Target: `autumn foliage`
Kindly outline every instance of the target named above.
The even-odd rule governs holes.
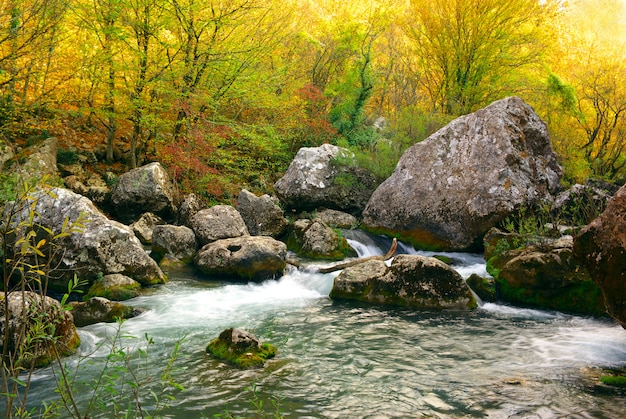
[[[207,0],[73,0],[7,0],[0,4],[0,132],[4,140],[14,144],[41,132],[58,136],[61,144],[102,148],[107,164],[130,167],[155,159],[167,165],[183,190],[198,191],[209,199],[229,200],[242,185],[266,193],[300,147],[332,143],[350,146],[362,156],[360,163],[385,167],[380,176],[391,170],[402,151],[452,118],[476,110],[503,96],[518,95],[531,104],[548,124],[569,183],[592,176],[620,182],[626,178],[626,79],[624,2],[613,0],[583,0],[576,2],[521,0],[410,0],[339,1],[335,0],[235,0],[230,2]]]

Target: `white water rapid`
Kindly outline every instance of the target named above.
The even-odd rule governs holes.
[[[474,311],[425,311],[332,301],[328,297],[335,274],[320,275],[312,271],[291,269],[281,278],[260,283],[238,283],[196,276],[192,270],[170,271],[170,282],[126,303],[148,311],[122,324],[123,334],[137,337],[125,339],[123,345],[129,353],[146,347],[142,338],[147,333],[155,343],[148,350],[148,373],[157,383],[179,339],[184,339],[171,376],[186,389],[173,391],[174,401],[160,414],[173,418],[216,417],[227,413],[235,417],[279,416],[297,418],[488,417],[493,418],[618,418],[624,413],[626,398],[622,392],[597,386],[598,369],[626,366],[626,331],[609,319],[588,318],[489,303]],[[227,327],[240,327],[277,346],[279,354],[262,369],[239,371],[209,357],[204,350],[207,343]],[[81,329],[81,355],[90,357],[87,361],[79,356],[67,360],[70,367],[78,365],[82,382],[94,381],[103,367],[108,342],[115,331],[115,325],[96,324]],[[473,272],[486,276],[484,259],[478,254],[444,253],[454,261],[453,265],[465,278]],[[55,398],[53,378],[48,368],[37,372],[30,397],[35,405]],[[389,241],[353,232],[348,238],[361,257],[385,252]],[[85,384],[78,403],[87,403],[90,387]],[[146,407],[154,406],[148,393],[142,400]],[[402,252],[418,253],[404,245]],[[155,384],[147,388],[156,392],[160,387]]]

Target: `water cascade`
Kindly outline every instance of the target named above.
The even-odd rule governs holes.
[[[180,353],[173,370],[173,378],[186,389],[175,393],[170,407],[161,413],[168,417],[212,417],[226,413],[239,417],[255,416],[261,399],[267,417],[277,413],[290,418],[433,417],[621,417],[626,399],[619,391],[598,391],[596,374],[599,368],[626,366],[626,332],[613,321],[487,303],[474,311],[424,311],[332,301],[328,297],[336,273],[320,275],[310,268],[291,269],[281,278],[260,283],[237,283],[197,277],[192,270],[172,271],[168,283],[126,303],[147,309],[145,313],[122,324],[122,333],[140,338],[124,340],[127,351],[143,349],[141,337],[147,334],[156,342],[149,348],[148,367],[152,376],[159,377],[177,341],[182,340]],[[211,358],[204,351],[206,344],[228,326],[242,328],[277,346],[280,353],[262,369],[237,370]],[[96,378],[108,349],[104,344],[115,333],[116,325],[99,324],[81,328],[81,356],[89,355],[91,362],[67,360],[71,369],[73,361],[85,383]],[[362,257],[385,253],[389,241],[355,232],[346,236]],[[30,398],[38,404],[55,398],[53,377],[47,368],[36,373]],[[465,278],[474,272],[485,276],[485,262],[480,255],[445,253]],[[79,403],[87,403],[89,391],[79,395]],[[404,253],[418,253],[412,248],[402,246]],[[148,393],[143,403],[150,406]]]

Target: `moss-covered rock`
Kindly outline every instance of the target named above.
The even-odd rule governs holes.
[[[262,343],[258,338],[247,332],[234,328],[230,328],[225,330],[216,338],[209,343],[206,348],[207,353],[220,360],[226,361],[240,368],[258,367],[263,366],[266,360],[275,357],[277,350],[276,346],[266,343]]]
[[[121,274],[112,274],[108,275],[104,275],[101,279],[95,281],[88,291],[83,300],[87,301],[94,297],[101,297],[115,301],[123,301],[138,296],[141,288],[140,284],[131,278]]]
[[[551,309],[576,314],[602,316],[606,315],[606,309],[600,288],[592,281],[587,269],[580,264],[573,253],[573,238],[568,235],[555,240],[545,239],[544,242],[525,246],[517,249],[496,251],[486,249],[486,253],[491,256],[487,261],[487,270],[495,279],[498,298],[502,301],[545,309]],[[503,241],[499,241],[494,245],[498,246]]]
[[[495,282],[493,278],[486,278],[479,276],[481,275],[473,274],[465,280],[466,282],[471,289],[476,293],[480,299],[486,302],[494,302],[496,299],[496,286]]]
[[[476,300],[462,277],[446,264],[434,258],[415,255],[398,255],[389,267],[381,260],[372,260],[344,269],[340,275],[336,277],[330,295],[334,299],[347,299],[379,304],[434,309],[472,309],[477,307]]]
[[[129,306],[100,297],[94,297],[85,302],[74,302],[70,303],[72,307],[71,313],[73,314],[74,324],[78,327],[82,327],[101,322],[114,322],[120,319],[125,319],[133,317],[142,312]]]
[[[288,238],[287,243],[289,249],[301,256],[312,259],[337,260],[341,260],[347,257],[353,257],[357,256],[356,251],[350,246],[345,238],[341,235],[339,230],[335,230],[322,221],[317,219],[312,221],[307,219],[300,219],[295,222],[291,233]]]

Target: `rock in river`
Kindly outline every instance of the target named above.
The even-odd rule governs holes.
[[[206,351],[218,359],[227,361],[236,366],[242,368],[256,367],[263,366],[266,360],[274,357],[277,352],[277,348],[273,345],[266,343],[262,343],[258,338],[251,334],[242,330],[234,328],[230,328],[225,330],[208,344]]]
[[[370,260],[345,269],[336,277],[330,295],[334,299],[347,299],[379,304],[414,307],[432,309],[468,309],[476,307],[476,301],[462,277],[454,270],[444,263],[434,258],[415,255],[400,255],[395,258],[389,267],[381,260]]]
[[[198,252],[195,258],[195,263],[199,270],[208,275],[234,277],[249,280],[262,280],[282,275],[286,266],[287,246],[283,243],[267,236],[246,236],[237,238],[223,239],[207,244]]]
[[[609,314],[617,320],[626,329],[626,185],[620,188],[610,201],[604,212],[581,231],[575,240],[574,251],[578,258],[582,260],[589,270],[594,281],[599,285],[602,290]]]
[[[376,189],[363,213],[363,224],[368,230],[400,237],[420,248],[439,250],[464,250],[482,247],[481,237],[492,227],[505,218],[521,205],[531,205],[545,199],[550,199],[559,186],[561,171],[556,155],[552,150],[546,125],[528,105],[518,98],[510,97],[496,102],[472,114],[460,117],[425,140],[414,145],[405,152],[392,175]]]

